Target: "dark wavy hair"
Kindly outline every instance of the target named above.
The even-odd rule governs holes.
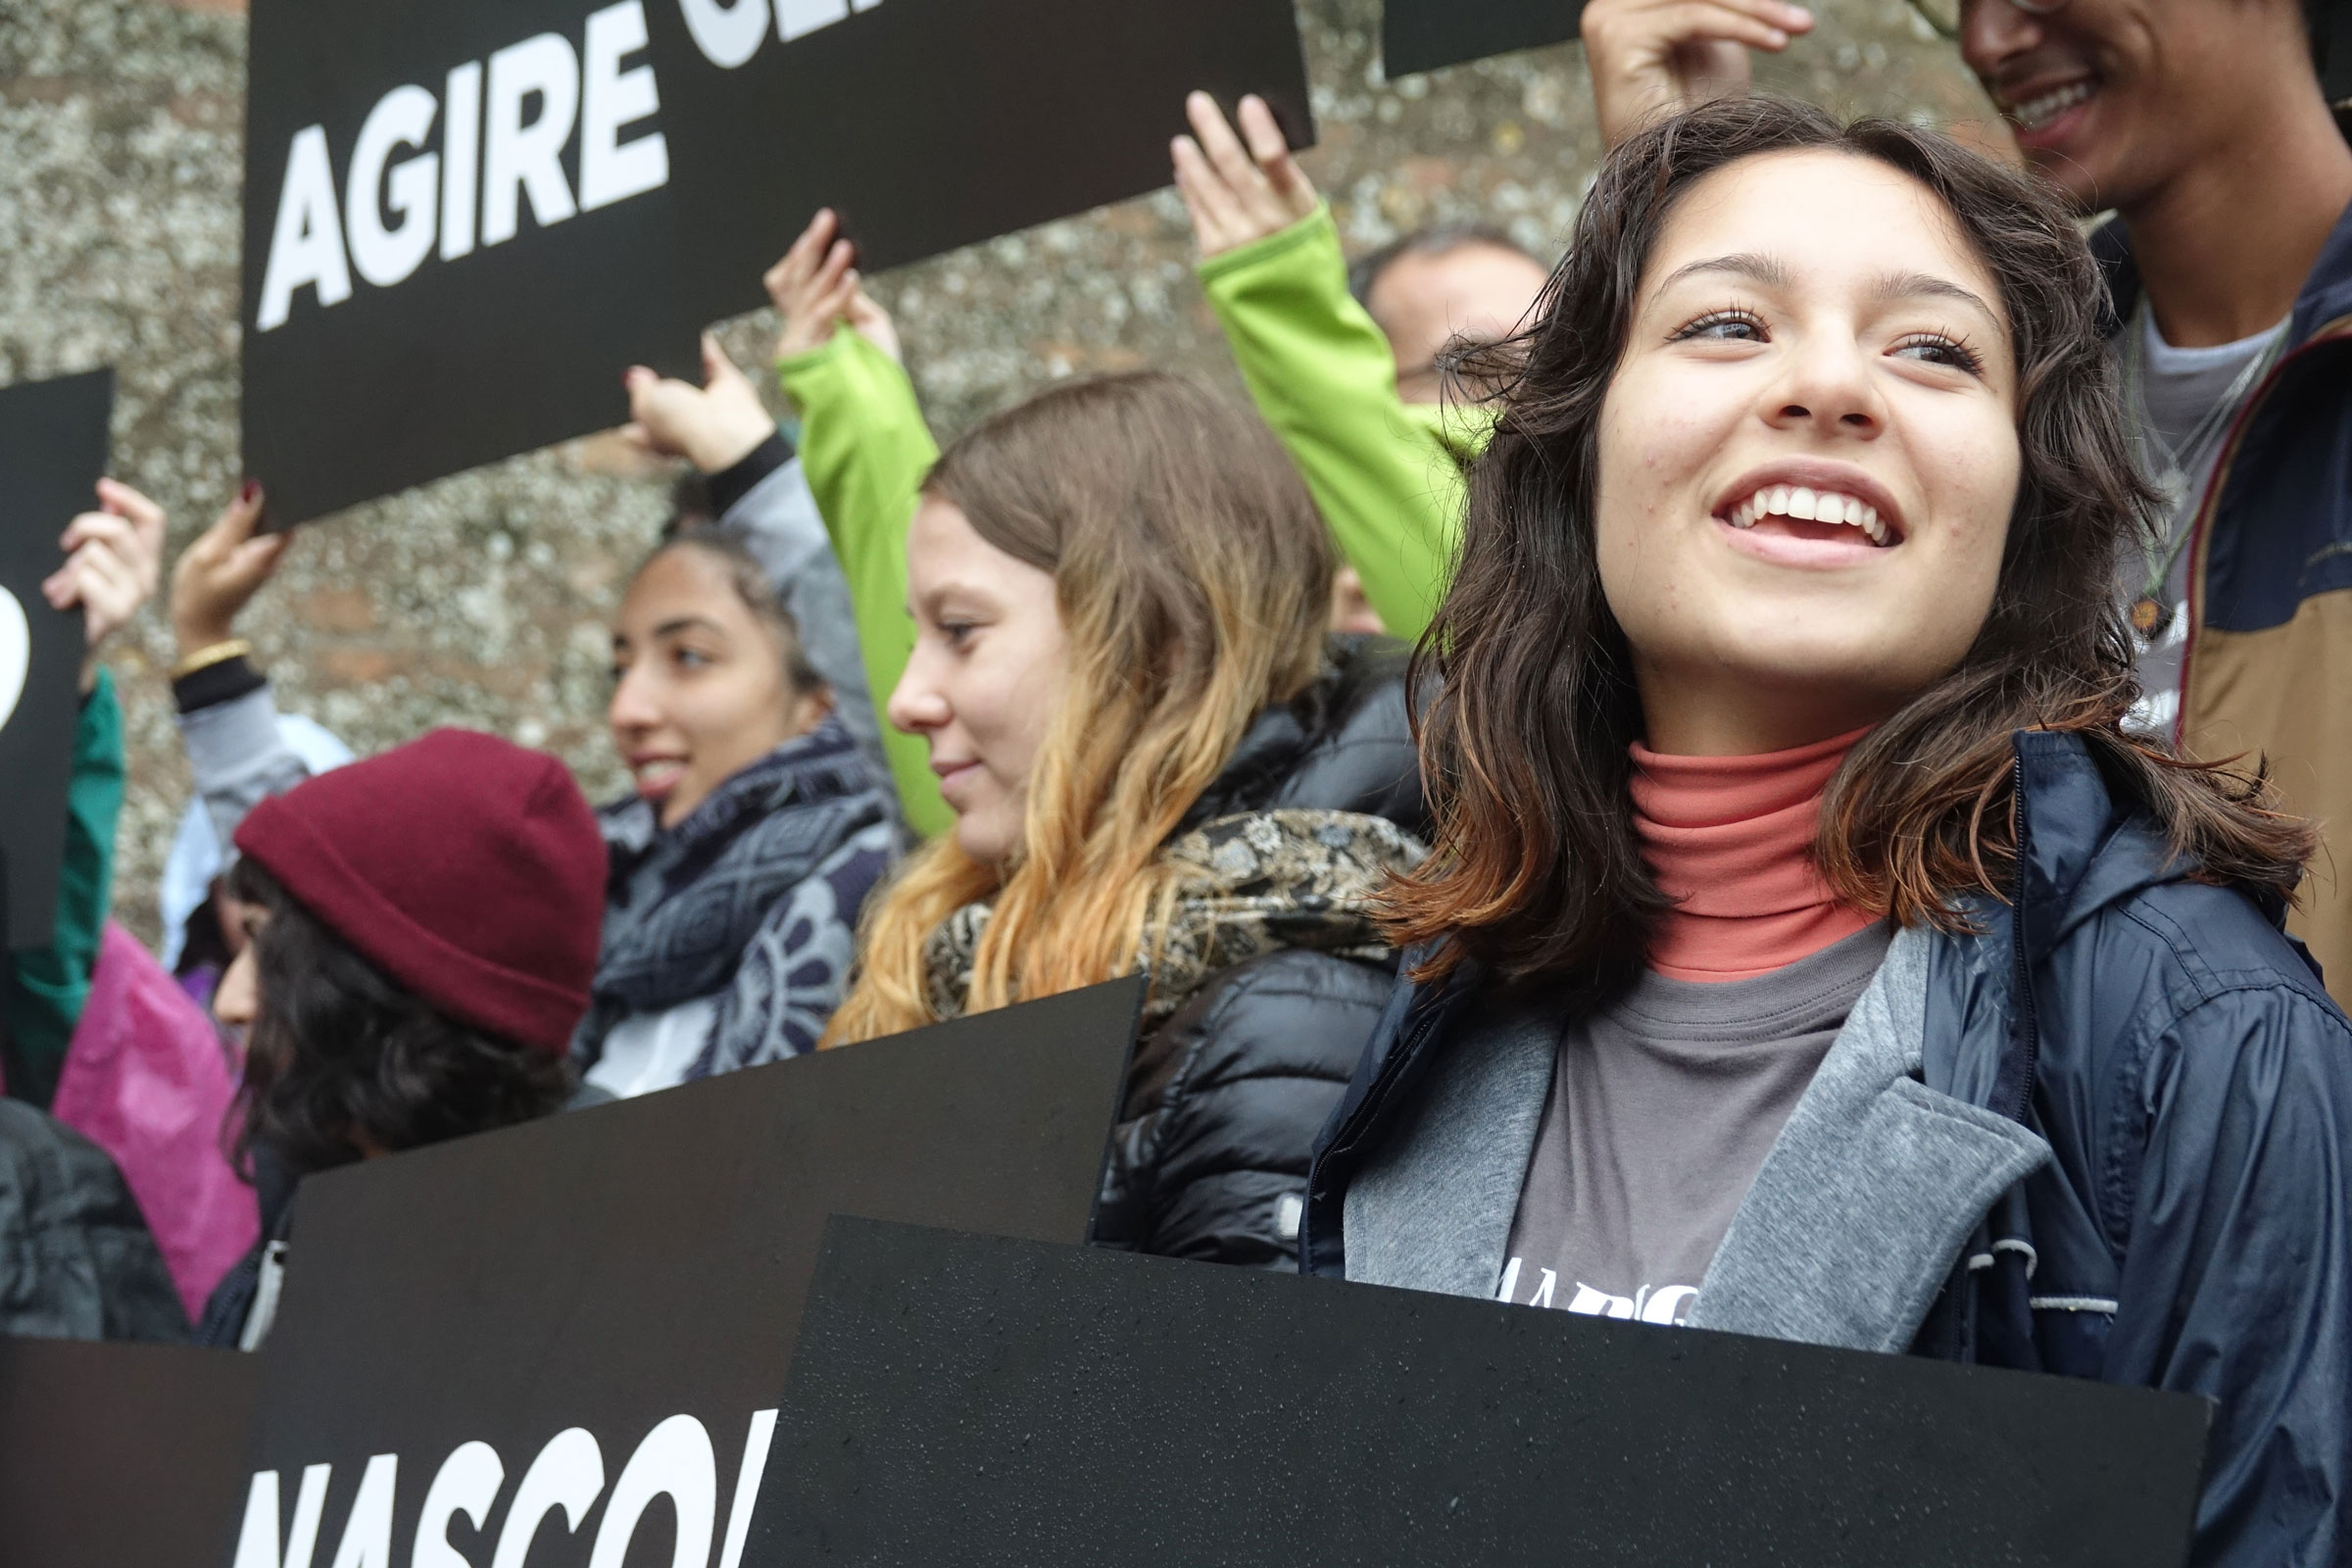
[[[248,1039],[243,1076],[229,1127],[232,1158],[240,1170],[249,1170],[252,1151],[265,1146],[296,1174],[327,1169],[377,1152],[390,1152],[535,1119],[563,1108],[576,1085],[569,1060],[453,1020],[384,975],[301,905],[258,861],[244,857],[226,878],[230,896],[269,911],[253,939],[259,998]]]
[[[2022,474],[1990,614],[1959,665],[1861,740],[1829,786],[1816,852],[1825,876],[1846,903],[1910,923],[1962,927],[1969,895],[2005,896],[2015,860],[2012,733],[2033,728],[2079,733],[2113,785],[2138,799],[2202,879],[2288,898],[2314,846],[2308,824],[2270,810],[2261,778],[2183,762],[2120,727],[2137,696],[2132,645],[2114,593],[2118,547],[2150,538],[2155,498],[2134,467],[2096,317],[2101,281],[2070,216],[2035,183],[1939,135],[1885,119],[1840,122],[1808,105],[1760,95],[1697,108],[1635,135],[1607,159],[1527,330],[1464,360],[1466,384],[1493,387],[1499,422],[1474,471],[1452,587],[1416,654],[1416,691],[1432,668],[1442,679],[1415,723],[1438,830],[1432,857],[1393,892],[1391,931],[1399,944],[1438,943],[1418,974],[1435,979],[1469,957],[1511,979],[1538,973],[1582,979],[1603,995],[1638,975],[1665,903],[1641,857],[1628,795],[1631,745],[1643,731],[1625,637],[1602,593],[1593,530],[1599,425],[1649,255],[1677,201],[1706,175],[1758,154],[1826,149],[1894,168],[1935,193],[1997,283],[2019,372]]]

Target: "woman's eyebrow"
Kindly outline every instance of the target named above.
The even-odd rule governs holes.
[[[1872,286],[1871,296],[1875,303],[1886,304],[1924,298],[1947,299],[1967,306],[1982,314],[1991,325],[2004,330],[2006,323],[1987,302],[1975,292],[1949,279],[1919,271],[1893,271],[1882,275]]]
[[[1724,273],[1744,278],[1762,287],[1785,288],[1789,284],[1790,276],[1787,268],[1776,259],[1753,253],[1738,253],[1690,263],[1672,272],[1660,285],[1661,291],[1691,277],[1713,273]]]
[[[707,617],[689,614],[662,621],[654,627],[652,636],[657,639],[672,636],[698,627],[722,633],[724,629],[716,622]]]

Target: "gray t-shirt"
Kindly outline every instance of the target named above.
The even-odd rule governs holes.
[[[2230,415],[2216,410],[2241,375],[2284,332],[2286,321],[2250,337],[2212,347],[2177,349],[2163,339],[2151,311],[2137,317],[2140,335],[2137,407],[2145,413],[2152,462],[2167,452],[2187,460],[2179,511],[2162,521],[2176,533],[2186,528],[2211,480]],[[2187,637],[2188,549],[2184,546],[2174,555],[2157,597],[2172,612],[2155,636],[2139,638],[2137,668],[2144,696],[2130,717],[2132,729],[2169,738],[2178,715],[2181,662]],[[2151,564],[2140,550],[2128,547],[2122,566],[2122,590],[2127,606],[2145,593]],[[2194,450],[2183,452],[2183,445],[2201,433]]]
[[[1884,960],[1891,932],[1883,921],[1773,973],[1743,980],[1702,984],[1646,973],[1628,996],[1563,1030],[1549,1095],[1512,1228],[1499,1300],[1665,1324],[1682,1321],[1738,1207],[1849,1011]]]

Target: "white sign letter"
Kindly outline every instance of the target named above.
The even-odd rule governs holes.
[[[659,111],[656,77],[650,62],[622,73],[620,59],[646,46],[648,35],[641,0],[622,0],[589,15],[585,28],[578,202],[582,211],[592,211],[665,184],[669,172],[665,141],[658,128],[623,145],[617,139],[620,129]]]
[[[520,194],[527,188],[535,221],[543,228],[571,218],[577,212],[560,159],[573,128],[579,97],[578,58],[568,40],[550,31],[498,51],[490,57],[488,74],[481,240],[485,247],[511,239],[516,234]],[[521,119],[528,99],[535,93],[541,100],[539,116],[526,126]]]
[[[766,0],[679,0],[681,14],[700,51],[714,65],[730,71],[748,62],[760,46],[770,19]]]
[[[399,283],[414,271],[433,246],[436,226],[435,200],[440,159],[431,153],[408,160],[392,171],[387,187],[384,172],[393,152],[400,147],[422,148],[439,107],[431,94],[420,86],[404,85],[387,94],[370,112],[355,145],[344,196],[352,264],[364,278],[381,288]],[[382,220],[386,209],[400,220],[388,228]]]
[[[318,1464],[306,1467],[297,1499],[292,1534],[281,1560],[278,1550],[279,1505],[279,1475],[275,1470],[257,1472],[253,1477],[232,1568],[311,1568],[331,1465]]]
[[[494,1554],[492,1568],[523,1568],[541,1522],[560,1505],[569,1530],[575,1531],[605,1484],[600,1447],[592,1434],[577,1427],[559,1432],[543,1448],[524,1475],[510,1509]]]
[[[386,1452],[369,1458],[333,1560],[333,1568],[392,1568],[391,1538],[398,1456]]]
[[[739,1568],[749,1526],[769,1452],[778,1412],[773,1408],[753,1412],[721,1551],[719,1568]]]
[[[706,1428],[691,1415],[677,1414],[660,1423],[646,1436],[615,1482],[591,1555],[589,1568],[620,1568],[640,1518],[654,1496],[665,1493],[671,1496],[678,1517],[671,1568],[703,1568],[709,1561],[715,1512],[715,1458]]]
[[[472,1568],[466,1557],[449,1544],[445,1535],[451,1518],[462,1511],[477,1529],[484,1523],[503,1482],[503,1464],[495,1450],[485,1443],[474,1441],[463,1444],[448,1455],[429,1487],[417,1526],[410,1568]]]
[[[291,143],[256,321],[256,330],[267,332],[286,322],[293,294],[303,284],[315,285],[322,309],[349,298],[351,287],[342,242],[342,224],[336,210],[333,173],[323,126],[314,125],[297,132]]]
[[[28,669],[29,648],[29,625],[21,603],[12,592],[0,586],[0,728],[12,717],[20,702]]]
[[[470,61],[452,70],[448,74],[443,138],[443,205],[441,230],[441,254],[444,260],[456,260],[474,250],[480,133],[482,67]]]

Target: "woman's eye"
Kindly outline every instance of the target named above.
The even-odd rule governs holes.
[[[956,621],[944,621],[940,623],[941,636],[953,648],[961,648],[967,643],[975,628],[972,623]]]
[[[1711,313],[1689,323],[1677,331],[1669,341],[1692,341],[1762,342],[1766,336],[1762,321],[1750,313],[1737,310]]]
[[[682,668],[691,670],[708,666],[714,662],[710,657],[697,650],[689,648],[679,648],[672,654],[673,662]]]
[[[1912,358],[1920,362],[1957,369],[1973,376],[1983,375],[1983,358],[1966,344],[1941,334],[1914,334],[1900,342],[1893,351],[1896,355]]]

